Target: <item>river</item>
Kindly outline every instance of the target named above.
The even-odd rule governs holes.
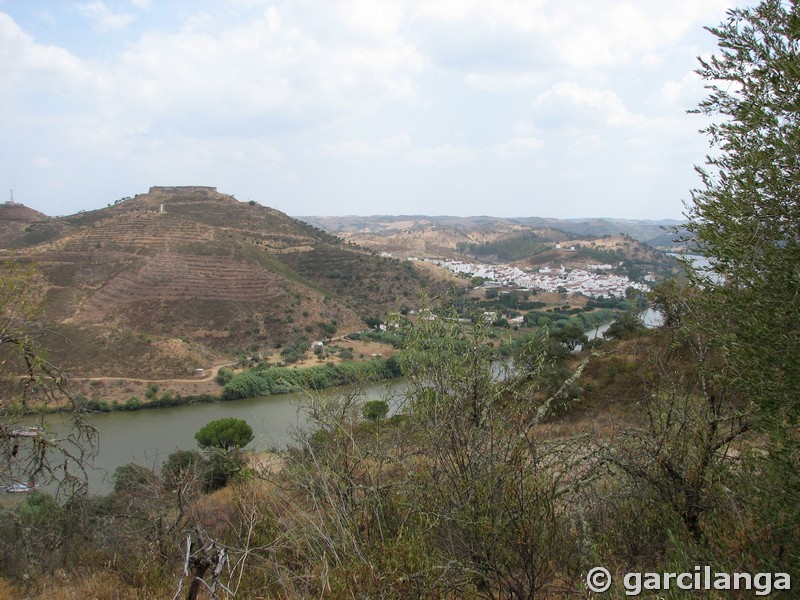
[[[308,406],[309,396],[305,392],[281,395],[167,408],[120,411],[94,415],[90,422],[98,429],[99,447],[88,472],[90,494],[105,494],[113,489],[113,473],[117,467],[132,462],[158,470],[168,455],[177,450],[198,449],[193,435],[208,422],[225,417],[243,418],[253,429],[255,438],[246,449],[261,451],[285,448],[291,441],[293,432],[305,422],[304,406]],[[398,405],[404,386],[400,380],[369,385],[364,389],[364,399],[386,399],[394,408]],[[57,436],[65,433],[69,425],[58,415],[48,416],[47,429]],[[342,391],[332,387],[320,394],[334,394]]]

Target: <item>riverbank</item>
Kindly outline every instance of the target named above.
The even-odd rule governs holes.
[[[108,378],[104,380],[89,380],[76,395],[81,398],[82,405],[90,412],[101,413],[175,407],[285,394],[307,389],[318,390],[354,383],[373,383],[398,378],[401,374],[395,359],[390,357],[354,362],[329,363],[304,367],[263,367],[245,370],[234,376],[222,386],[218,382],[207,379],[200,381],[182,380],[186,383],[209,384],[207,392],[195,393],[176,392],[173,388],[162,389],[160,382],[141,380]],[[65,404],[26,411],[30,414],[56,414],[69,411]],[[118,393],[120,388],[129,394],[125,400],[105,398],[102,392],[113,386]]]
[[[87,469],[90,493],[94,495],[108,494],[113,488],[113,474],[118,467],[134,462],[158,472],[169,455],[177,450],[197,450],[196,432],[211,421],[231,417],[243,419],[253,428],[254,438],[246,449],[256,454],[280,452],[295,441],[295,432],[305,426],[311,399],[306,391],[246,399],[198,403],[192,406],[177,406],[148,410],[139,409],[131,411],[117,410],[93,414],[90,421],[97,431],[97,453],[90,459]],[[332,388],[318,392],[322,396],[359,393],[362,400],[385,400],[394,406],[402,402],[406,383],[401,379],[369,384],[355,390],[351,388]],[[73,426],[71,416],[64,414],[49,414],[36,417],[36,425],[44,427],[55,439],[62,439],[69,435]],[[34,418],[23,422],[34,424]]]
[[[252,356],[242,355],[235,359],[230,356],[226,362],[222,356],[214,365],[201,365],[196,373],[165,378],[157,377],[128,376],[123,373],[117,375],[91,376],[79,373],[66,373],[72,396],[81,396],[93,401],[104,401],[110,405],[124,405],[132,398],[137,398],[141,404],[149,403],[154,393],[151,389],[155,388],[155,397],[160,398],[166,395],[185,398],[219,397],[223,389],[216,379],[220,369],[236,369],[237,365],[248,365],[254,362],[275,366],[283,360],[278,351],[267,354],[261,353]],[[351,354],[350,360],[367,360],[371,357],[381,356],[388,359],[396,350],[376,342],[337,338],[327,342],[323,355],[311,354],[292,364],[292,368],[305,368],[330,363],[340,363],[348,361],[343,354]]]

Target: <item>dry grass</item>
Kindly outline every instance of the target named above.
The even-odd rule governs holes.
[[[117,575],[112,572],[101,570],[97,570],[84,575],[77,574],[69,575],[59,571],[49,578],[30,582],[25,588],[16,588],[0,579],[0,600],[15,600],[23,598],[34,600],[151,600],[155,598],[171,598],[175,591],[165,587],[159,590],[140,590],[126,583]]]

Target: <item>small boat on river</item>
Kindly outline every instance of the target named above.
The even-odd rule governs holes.
[[[38,438],[42,437],[44,433],[44,429],[37,427],[25,426],[14,430],[10,433],[9,437],[31,437]]]
[[[5,491],[8,493],[27,493],[34,490],[38,487],[35,483],[31,482],[27,483],[18,482],[8,486]]]

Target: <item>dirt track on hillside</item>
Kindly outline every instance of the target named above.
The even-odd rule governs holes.
[[[89,377],[75,377],[69,379],[77,382],[84,381],[120,381],[135,382],[160,383],[199,383],[208,382],[214,380],[221,368],[235,365],[236,361],[215,365],[204,371],[204,376],[188,378],[178,378],[150,379],[139,377],[125,377],[111,376]]]
[[[233,366],[236,362],[228,362],[214,365],[204,371],[203,375],[189,378],[169,378],[151,379],[139,377],[102,376],[94,377],[73,377],[69,378],[70,385],[74,392],[81,394],[88,398],[123,403],[135,396],[143,405],[148,402],[146,395],[153,385],[157,386],[157,395],[168,394],[185,396],[219,395],[222,389],[215,379],[220,369],[227,366]]]

